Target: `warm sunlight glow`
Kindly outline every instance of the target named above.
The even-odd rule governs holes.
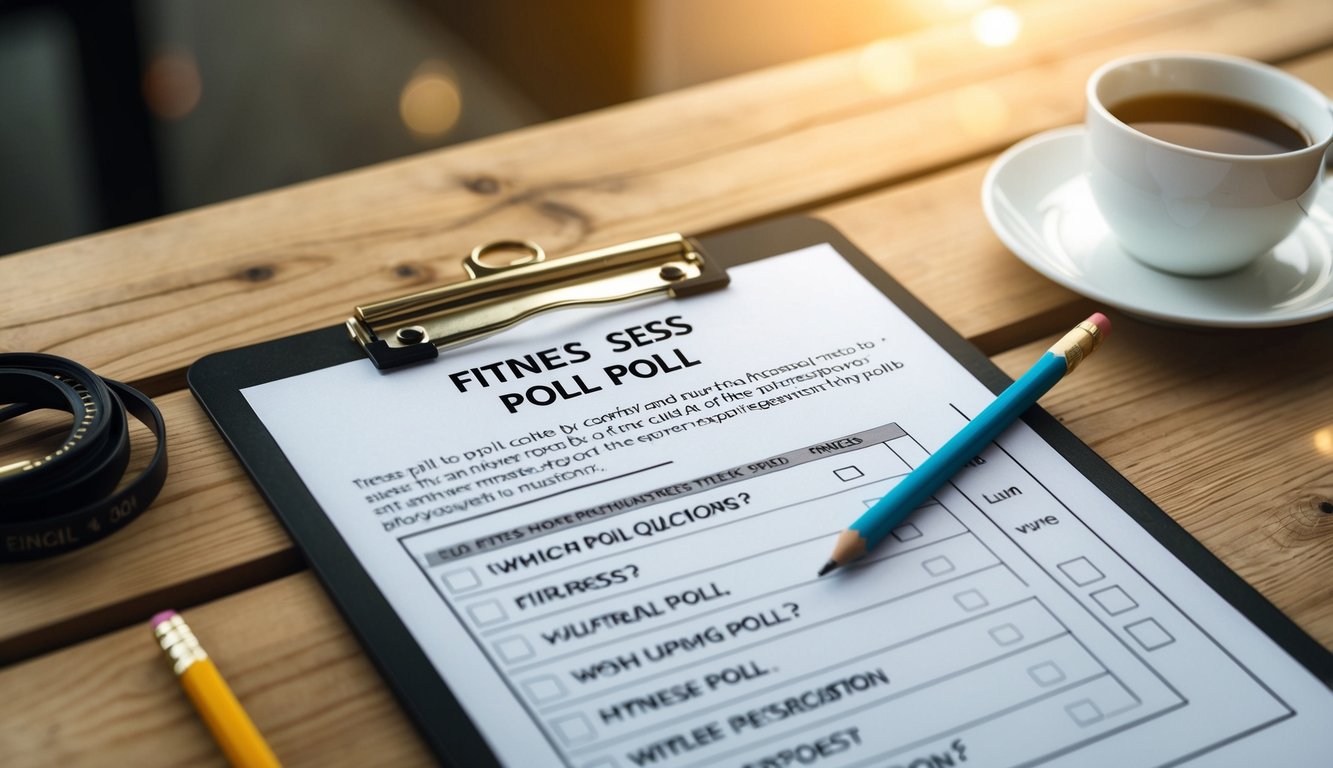
[[[928,23],[952,22],[960,18],[965,18],[978,11],[990,4],[990,0],[893,0],[893,5],[897,8],[901,8],[905,5],[912,12]]]
[[[419,140],[431,140],[444,136],[455,126],[461,114],[461,95],[455,80],[446,73],[443,66],[435,62],[426,62],[421,66],[404,87],[400,97],[400,114],[404,124]]]
[[[1003,130],[1009,121],[1010,109],[1003,96],[991,87],[976,85],[962,89],[955,94],[953,105],[956,119],[965,133],[977,138],[992,138]]]
[[[168,120],[178,120],[188,115],[197,107],[202,95],[202,82],[194,56],[187,52],[164,52],[153,57],[144,71],[142,90],[147,108],[157,117]]]
[[[971,27],[974,37],[984,45],[991,47],[1002,47],[1010,45],[1017,39],[1022,27],[1021,17],[1008,6],[996,5],[977,12],[972,18]]]
[[[862,79],[870,88],[887,95],[897,94],[906,91],[914,80],[916,68],[914,59],[910,51],[901,43],[890,40],[882,40],[865,47],[859,58],[859,68]]]
[[[943,0],[939,3],[948,13],[956,15],[962,15],[972,13],[982,8],[987,4],[987,0]]]

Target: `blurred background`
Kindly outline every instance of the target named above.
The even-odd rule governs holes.
[[[746,71],[900,35],[946,19],[971,15],[979,33],[1005,35],[1016,15],[982,0],[375,0],[0,0],[0,237],[0,255],[631,100]]]

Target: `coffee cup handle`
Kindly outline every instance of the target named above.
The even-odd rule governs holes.
[[[1330,142],[1330,146],[1326,150],[1324,157],[1324,173],[1327,174],[1333,169],[1333,142]],[[1327,106],[1332,117],[1333,115],[1333,99],[1327,99]]]
[[[1333,141],[1325,151],[1323,168],[1325,175],[1333,171]],[[1333,115],[1333,99],[1327,99],[1327,106],[1332,117]]]

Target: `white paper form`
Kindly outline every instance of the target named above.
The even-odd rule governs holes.
[[[712,295],[558,313],[420,366],[383,374],[362,360],[246,389],[244,394],[338,530],[503,763],[518,766],[995,766],[1317,765],[1333,750],[1333,695],[1226,603],[1025,425],[1016,424],[861,563],[816,579],[838,533],[994,397],[964,368],[831,249],[820,246],[732,268],[732,286]]]

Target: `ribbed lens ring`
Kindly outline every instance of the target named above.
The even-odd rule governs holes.
[[[160,413],[149,397],[121,383],[99,377],[84,366],[59,356],[34,353],[0,353],[0,403],[11,404],[0,409],[0,425],[22,414],[41,409],[64,410],[74,417],[69,433],[56,450],[0,467],[0,561],[32,559],[57,554],[97,541],[131,521],[149,505],[161,489],[166,472],[165,430]],[[157,437],[157,446],[146,469],[118,491],[130,457],[129,414],[145,424]]]

